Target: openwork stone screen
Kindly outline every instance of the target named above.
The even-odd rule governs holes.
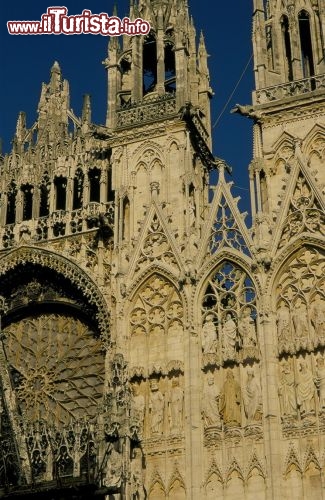
[[[95,417],[102,397],[104,377],[104,357],[102,352],[100,340],[95,338],[87,325],[75,318],[62,314],[47,313],[23,319],[5,328],[5,348],[13,373],[13,378],[19,405],[23,419],[30,423],[42,420],[56,427],[61,427],[73,421]]]
[[[209,279],[202,303],[202,340],[203,362],[205,366],[212,364],[222,365],[228,361],[242,362],[247,358],[254,358],[258,357],[256,326],[256,293],[252,281],[245,271],[231,262],[223,262]]]

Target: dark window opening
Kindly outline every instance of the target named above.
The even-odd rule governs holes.
[[[299,24],[300,41],[303,76],[306,78],[314,76],[315,72],[314,67],[313,53],[311,35],[309,14],[305,11],[301,11],[298,16]]]
[[[6,224],[11,224],[15,223],[16,215],[16,201],[17,189],[16,185],[14,181],[11,181],[11,182],[8,188],[7,197],[7,207],[6,220]]]
[[[32,185],[27,184],[20,187],[23,194],[23,220],[28,220],[32,218],[33,197],[33,193],[34,189]]]
[[[284,48],[285,52],[286,70],[286,76],[288,81],[293,81],[293,74],[292,57],[291,44],[289,28],[289,23],[288,18],[287,16],[283,16],[281,22],[282,31],[283,35]]]
[[[67,181],[65,177],[57,177],[56,179],[55,177],[56,197],[56,210],[65,210],[66,208],[66,193]]]
[[[101,172],[98,168],[94,168],[89,171],[89,182],[90,186],[89,201],[92,202],[100,202],[100,178]]]
[[[107,198],[108,202],[110,202],[114,201],[115,198],[113,189],[112,188],[112,168],[110,167],[108,168],[107,177],[107,190],[108,188],[107,194]]]
[[[176,88],[176,77],[175,58],[175,54],[173,45],[169,41],[165,46],[165,55],[164,53],[165,61],[165,91],[169,93],[175,92]]]
[[[78,168],[75,175],[74,179],[73,192],[73,210],[79,209],[82,207],[83,195],[84,176],[83,172],[81,168]]]
[[[154,91],[157,83],[157,48],[155,36],[151,33],[144,39],[143,52],[143,96],[150,92]]]
[[[40,187],[40,209],[39,213],[40,217],[44,217],[49,215],[49,198],[50,184],[50,180],[49,176],[47,172],[44,172],[44,173]]]

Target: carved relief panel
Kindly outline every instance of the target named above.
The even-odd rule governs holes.
[[[277,324],[278,350],[280,355],[287,353],[293,354],[302,350],[312,351],[316,348],[325,345],[325,254],[319,250],[303,248],[291,261],[281,276],[277,289]]]
[[[183,346],[184,331],[183,318],[183,308],[181,299],[175,287],[163,277],[154,274],[141,289],[136,298],[129,319],[131,340],[130,355],[130,369],[146,374],[156,372],[163,373],[173,368],[178,369],[182,368],[184,359]]]

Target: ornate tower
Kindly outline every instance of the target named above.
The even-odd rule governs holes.
[[[325,153],[325,34],[324,30],[325,8],[323,1],[311,0],[298,1],[254,0],[253,32],[256,90],[253,95],[253,108],[245,107],[240,111],[254,119],[254,158],[250,166],[251,195],[257,258],[269,270],[260,278],[270,304],[260,309],[265,329],[265,363],[268,375],[267,423],[271,437],[269,462],[273,477],[272,481],[275,498],[289,498],[291,494],[303,498],[309,494],[321,498],[324,439],[324,325],[325,297],[322,277],[325,269],[324,252],[325,220],[324,215]]]

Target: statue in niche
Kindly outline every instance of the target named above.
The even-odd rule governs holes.
[[[284,301],[281,301],[278,309],[277,310],[277,327],[278,339],[281,341],[287,340],[289,336],[290,328],[290,312],[288,308],[286,306]]]
[[[325,336],[325,303],[322,296],[318,293],[315,297],[314,301],[311,305],[310,315],[312,323],[314,327],[315,331],[318,336]]]
[[[241,394],[241,390],[239,385],[235,379],[232,370],[228,369],[226,373],[226,380],[223,386],[220,396],[220,413],[222,416],[224,423],[228,426],[241,426],[241,405],[242,401]]]
[[[292,318],[295,330],[295,337],[298,339],[308,338],[309,327],[308,326],[308,321],[307,308],[305,303],[299,298],[298,298],[292,313]]]
[[[238,331],[243,343],[243,347],[253,347],[257,345],[256,332],[255,322],[251,315],[251,307],[246,307],[243,312],[238,324]]]
[[[297,405],[295,389],[295,378],[289,363],[285,362],[282,367],[281,377],[279,391],[278,390],[281,405],[281,409],[283,416],[296,417],[297,415]]]
[[[179,385],[179,379],[172,379],[172,387],[170,392],[168,404],[169,416],[170,428],[172,433],[177,433],[182,430],[183,422],[183,413],[184,397],[184,393],[183,389]]]
[[[223,334],[224,356],[233,359],[235,357],[237,347],[241,347],[241,343],[239,341],[237,334],[237,326],[232,315],[229,311],[226,315],[225,323],[224,321],[222,332]]]
[[[204,390],[202,404],[202,415],[204,422],[204,427],[220,426],[219,401],[220,395],[218,387],[215,384],[214,377],[213,375],[209,375],[207,380],[207,384]]]
[[[195,205],[194,198],[192,195],[189,200],[188,210],[189,222],[190,227],[194,227],[195,225],[196,213],[196,209]]]
[[[255,421],[261,421],[262,415],[262,397],[260,383],[256,380],[254,371],[251,367],[247,371],[247,379],[246,384],[244,390],[244,408],[248,423]]]
[[[131,462],[131,500],[142,500],[146,499],[144,487],[143,472],[143,464],[142,466],[143,459],[141,450],[138,448],[133,449],[133,454]]]
[[[202,345],[204,354],[216,353],[216,348],[217,332],[216,327],[213,321],[214,317],[212,314],[208,314],[205,319],[202,330]]]
[[[315,384],[317,388],[318,392],[319,400],[319,407],[321,412],[325,410],[325,367],[324,358],[321,358],[321,357],[316,359],[316,366],[317,364],[316,373]]]
[[[117,450],[118,446],[118,442],[111,445],[111,450],[108,458],[106,472],[106,476],[104,480],[105,486],[110,487],[119,487],[121,483],[122,469],[123,464],[122,463],[122,454]]]
[[[315,389],[314,378],[312,373],[308,366],[306,361],[300,361],[300,369],[297,378],[297,403],[300,409],[301,416],[315,412]]]
[[[158,435],[162,434],[163,427],[164,409],[164,396],[160,391],[156,380],[151,380],[151,391],[149,404],[150,422],[151,434]]]
[[[134,419],[140,424],[141,428],[143,427],[145,412],[145,399],[143,395],[140,391],[140,387],[137,383],[132,386],[132,399],[131,414]]]

